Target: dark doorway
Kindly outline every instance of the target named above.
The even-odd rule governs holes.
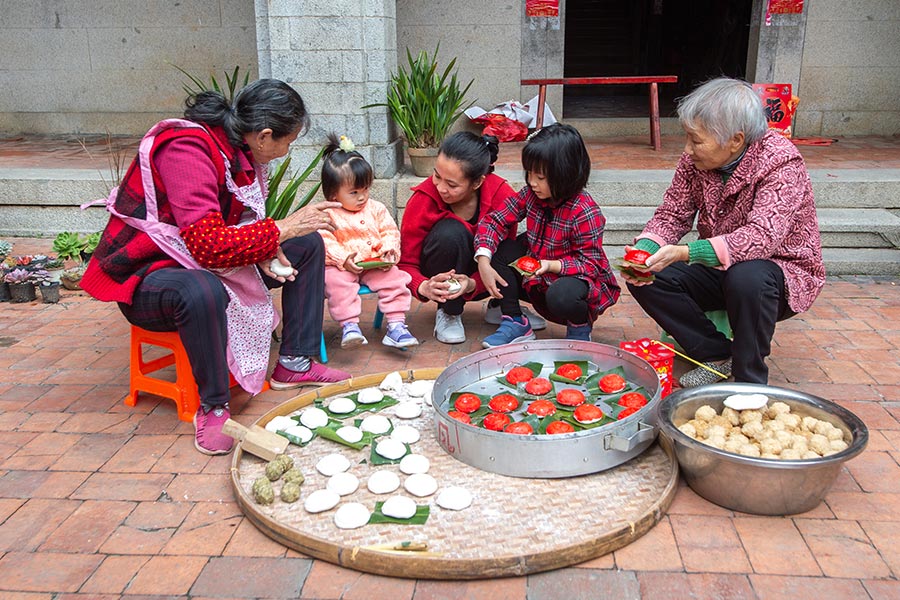
[[[678,75],[679,84],[661,84],[659,89],[661,115],[673,115],[675,98],[683,96],[699,83],[720,75],[744,78],[746,71],[749,31],[753,0],[567,0],[565,7],[565,48],[564,77],[644,75]],[[565,86],[563,113],[566,118],[643,117],[647,115],[647,86]]]

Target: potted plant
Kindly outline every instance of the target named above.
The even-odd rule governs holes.
[[[89,260],[99,243],[101,238],[101,232],[97,231],[80,238],[83,240],[84,246],[81,252],[81,261],[86,264]]]
[[[32,272],[31,281],[37,284],[37,288],[40,290],[43,303],[58,303],[60,298],[60,282],[52,280],[49,272],[45,269],[38,269]]]
[[[10,294],[8,285],[4,279],[5,275],[12,269],[8,261],[8,257],[12,250],[12,244],[7,241],[0,240],[0,302],[6,302],[10,300]]]
[[[33,273],[25,268],[20,267],[11,270],[5,274],[4,281],[9,285],[10,297],[10,301],[16,303],[30,302],[36,299],[34,283],[32,278]]]
[[[85,271],[85,255],[90,256],[87,252],[90,243],[94,245],[90,248],[91,254],[99,241],[99,233],[86,236],[71,232],[61,232],[55,237],[52,248],[60,260],[67,261],[74,261],[76,266],[65,269],[60,278],[62,284],[66,289],[75,290],[81,289],[79,283]],[[93,235],[97,235],[97,242],[90,239]]]
[[[400,64],[397,74],[392,74],[386,103],[371,104],[363,107],[386,106],[392,119],[402,131],[408,145],[407,149],[415,175],[424,177],[431,175],[440,144],[458,118],[472,103],[465,105],[465,96],[474,80],[461,89],[454,67],[456,63],[455,57],[443,71],[439,71],[437,60],[439,44],[432,55],[423,50],[414,58],[407,47],[408,70]]]
[[[48,259],[45,263],[43,268],[48,272],[48,281],[59,283],[61,276],[64,271],[64,261],[57,257],[48,257]]]

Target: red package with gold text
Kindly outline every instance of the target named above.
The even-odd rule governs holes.
[[[792,135],[792,118],[800,99],[792,95],[792,84],[767,84],[757,83],[752,86],[759,96],[763,104],[769,128],[777,131],[789,139]]]

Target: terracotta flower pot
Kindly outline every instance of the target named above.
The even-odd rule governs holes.
[[[440,149],[436,147],[418,148],[409,147],[407,150],[413,170],[416,176],[423,177],[428,177],[432,175],[436,159]]]

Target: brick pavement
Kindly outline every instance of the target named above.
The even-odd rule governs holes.
[[[778,325],[771,359],[771,384],[800,389],[838,402],[861,416],[871,430],[868,449],[844,469],[823,504],[808,513],[784,518],[750,516],[723,509],[704,501],[682,483],[667,515],[647,534],[627,547],[583,564],[546,573],[497,580],[435,581],[381,577],[341,568],[291,551],[260,534],[235,504],[228,482],[229,457],[205,457],[192,448],[192,426],[177,420],[173,402],[144,396],[134,409],[122,405],[128,386],[127,326],[113,305],[99,303],[78,292],[64,292],[60,304],[0,304],[0,597],[5,599],[189,597],[193,598],[426,599],[677,598],[899,598],[900,592],[900,291],[898,279],[832,278],[811,311]],[[471,342],[457,346],[440,345],[431,336],[434,306],[416,304],[410,317],[411,330],[425,341],[421,346],[403,354],[382,347],[373,333],[369,347],[342,352],[337,323],[325,322],[331,364],[357,374],[444,365],[480,348],[480,339],[489,332],[476,305],[468,307],[464,319]],[[609,343],[654,334],[657,329],[626,293],[595,328],[594,341]],[[239,393],[232,404],[237,419],[248,424],[295,392],[267,392],[251,400]],[[49,240],[14,240],[16,254],[48,249]],[[364,298],[364,332],[370,334],[374,298]],[[540,338],[562,335],[562,327],[552,325]]]

